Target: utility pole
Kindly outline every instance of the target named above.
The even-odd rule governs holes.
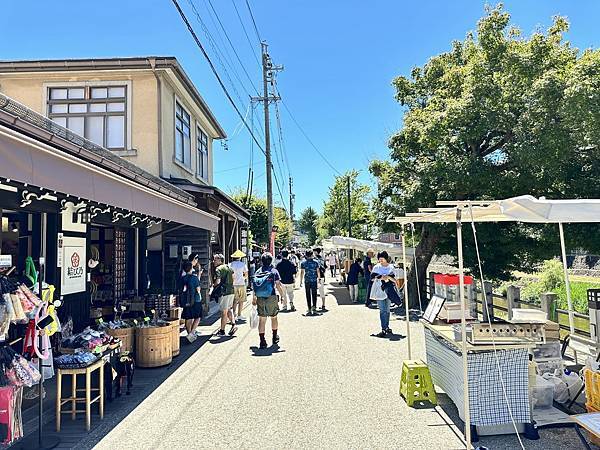
[[[294,204],[295,196],[293,193],[293,180],[291,176],[289,178],[289,190],[290,196],[289,201],[290,215],[290,219],[293,225],[294,219]]]
[[[348,214],[348,237],[352,237],[352,229],[351,210],[351,187],[350,183],[351,183],[350,175],[348,175],[347,178],[347,192]]]
[[[265,148],[266,166],[267,199],[268,219],[268,226],[267,235],[272,243],[271,237],[273,232],[274,214],[273,198],[272,179],[272,165],[270,139],[270,125],[269,108],[270,102],[280,100],[280,98],[273,93],[269,93],[269,84],[273,85],[274,79],[276,72],[283,70],[283,66],[274,66],[268,53],[268,45],[265,41],[261,43],[263,81],[263,97],[252,97],[251,101],[262,101],[264,109]],[[270,252],[274,252],[274,248],[270,248]]]

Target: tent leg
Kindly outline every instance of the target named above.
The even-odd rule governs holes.
[[[411,340],[410,331],[410,317],[409,298],[407,270],[407,264],[405,246],[405,229],[404,224],[401,227],[402,250],[404,271],[405,276],[404,289],[405,306],[407,331],[406,331],[408,350],[408,359],[411,360],[412,358]]]
[[[564,235],[563,224],[559,222],[559,230],[561,249],[563,268],[564,275],[565,281],[566,293],[568,308],[569,326],[571,335],[575,335],[574,319],[572,303],[571,295],[570,282],[567,263],[566,252],[565,240]]]
[[[464,265],[462,235],[461,211],[458,207],[456,220],[457,232],[458,261],[459,269],[459,290],[458,294],[461,305],[461,322],[462,344],[463,381],[464,399],[465,440],[467,450],[471,450],[471,431],[470,410],[469,391],[468,368],[467,340],[466,333],[466,320],[465,318],[466,308],[464,292]]]

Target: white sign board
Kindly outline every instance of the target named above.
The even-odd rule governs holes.
[[[61,288],[61,295],[66,295],[86,291],[86,238],[63,237],[61,279],[62,279]]]
[[[58,268],[62,267],[63,257],[63,248],[64,246],[63,233],[58,233],[57,242],[57,246],[58,250],[57,253],[57,266]]]

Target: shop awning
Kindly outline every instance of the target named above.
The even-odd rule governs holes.
[[[105,168],[82,159],[10,128],[0,125],[0,177],[12,179],[16,181],[78,197],[82,199],[104,204],[136,213],[212,231],[218,230],[218,218],[193,206],[119,175]]]
[[[402,246],[398,246],[393,244],[376,241],[372,241],[342,236],[334,236],[323,242],[324,248],[329,249],[337,248],[342,249],[350,249],[365,252],[369,249],[375,250],[375,252],[386,250],[390,256],[397,257],[402,256]],[[412,256],[415,249],[406,247],[406,255]]]

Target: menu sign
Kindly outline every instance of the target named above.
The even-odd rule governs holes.
[[[8,268],[12,267],[12,255],[0,255],[0,268]]]
[[[62,252],[62,277],[61,294],[64,295],[86,291],[86,271],[85,267],[86,255],[86,242],[85,238],[80,238],[64,237]]]

